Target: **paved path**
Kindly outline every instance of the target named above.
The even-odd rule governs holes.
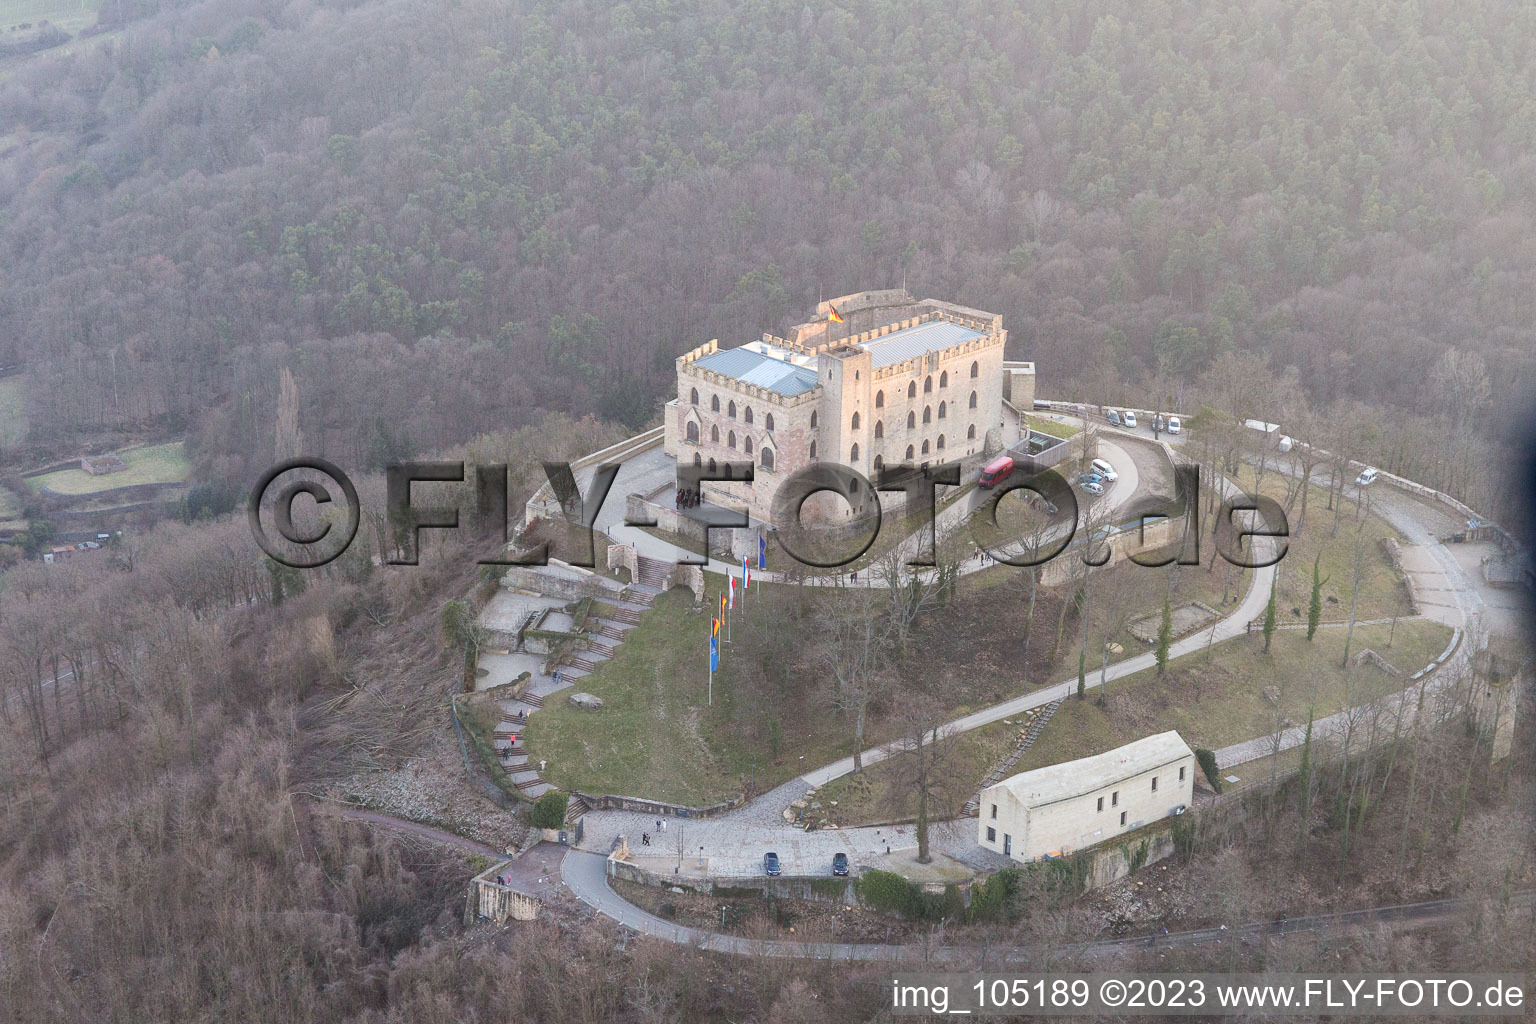
[[[970,962],[980,952],[1011,963],[1030,962],[1038,957],[1023,945],[1004,947],[993,944],[978,946],[944,944],[941,936],[935,942],[906,944],[807,942],[753,939],[687,927],[661,919],[623,900],[608,886],[604,856],[575,850],[566,855],[562,868],[567,889],[598,912],[639,933],[667,941],[716,952],[758,956],[859,961]],[[1187,931],[1055,946],[1050,952],[1055,958],[1092,956],[1142,949],[1171,949],[1238,941],[1264,942],[1268,937],[1301,932],[1345,934],[1361,929],[1389,927],[1396,931],[1447,923],[1476,908],[1476,900],[1454,899],[1407,905],[1387,906],[1330,914],[1261,921]],[[1513,903],[1530,907],[1536,898],[1530,891],[1514,894]]]
[[[1313,739],[1319,741],[1371,732],[1376,726],[1396,732],[1412,724],[1422,691],[1426,698],[1457,682],[1470,660],[1472,643],[1479,638],[1468,640],[1467,629],[1480,621],[1485,607],[1478,589],[1446,546],[1439,539],[1435,527],[1443,515],[1383,483],[1370,495],[1370,509],[1399,531],[1412,545],[1403,549],[1403,560],[1420,595],[1435,594],[1433,603],[1420,597],[1426,615],[1459,630],[1451,642],[1458,645],[1453,655],[1432,675],[1424,687],[1418,681],[1373,703],[1341,711],[1313,722]],[[1223,769],[1294,748],[1306,742],[1306,728],[1304,724],[1215,750],[1218,765]]]

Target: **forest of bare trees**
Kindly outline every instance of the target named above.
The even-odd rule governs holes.
[[[1446,487],[1497,514],[1501,490],[1467,453],[1501,434],[1531,385],[1533,119],[1531,10],[1514,4],[1360,0],[1326,5],[1035,0],[1018,6],[862,3],[835,10],[780,2],[743,9],[695,0],[649,5],[416,4],[395,0],[275,7],[246,0],[108,7],[121,36],[21,66],[0,85],[0,119],[17,126],[0,149],[0,252],[7,272],[0,312],[0,361],[28,365],[33,438],[45,444],[106,430],[186,430],[206,478],[243,484],[269,456],[281,368],[294,372],[311,446],[370,467],[562,409],[639,427],[652,419],[678,353],[712,336],[734,345],[802,315],[819,294],[896,283],[1003,313],[1012,356],[1036,359],[1045,391],[1117,402],[1188,401],[1187,385],[1222,352],[1262,353],[1303,399],[1286,420],[1375,422],[1359,457]]]

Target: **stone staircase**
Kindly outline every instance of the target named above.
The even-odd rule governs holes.
[[[568,828],[574,825],[585,813],[591,809],[591,805],[582,797],[577,795],[573,795],[569,798],[564,823]]]
[[[631,626],[639,624],[644,608],[630,607],[609,603],[604,606],[604,610],[609,613],[602,618],[615,620],[616,622]]]
[[[1061,704],[1062,699],[1049,703],[1035,716],[1028,726],[1023,737],[1014,749],[991,770],[979,786],[977,794],[966,803],[962,810],[962,816],[974,816],[979,812],[981,792],[1006,778],[1013,768],[1038,737]]]
[[[660,593],[667,589],[673,567],[665,562],[643,556],[637,556],[638,578],[633,582],[641,587]]]

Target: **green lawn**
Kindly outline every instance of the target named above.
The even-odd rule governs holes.
[[[115,453],[128,465],[124,471],[102,475],[92,475],[79,468],[66,469],[28,479],[29,485],[38,490],[46,487],[60,494],[83,495],[134,485],[184,481],[190,471],[181,441],[130,448]]]
[[[1447,626],[1423,619],[1398,622],[1389,647],[1390,624],[1356,628],[1351,653],[1371,648],[1405,673],[1398,678],[1366,663],[1345,672],[1340,666],[1346,631],[1342,628],[1321,629],[1312,643],[1301,630],[1278,631],[1267,656],[1258,632],[1172,662],[1166,675],[1160,679],[1153,668],[1109,683],[1106,707],[1099,707],[1096,673],[1088,676],[1088,700],[1068,699],[1016,768],[1019,772],[1097,753],[1157,732],[1175,728],[1192,747],[1216,748],[1271,733],[1287,718],[1295,725],[1306,721],[1310,704],[1319,718],[1373,700],[1408,686],[1406,677],[1424,666],[1444,649],[1453,631]],[[1271,705],[1264,696],[1266,686],[1279,690],[1279,707]]]
[[[593,713],[570,706],[563,691],[530,720],[526,736],[532,760],[548,759],[546,777],[557,787],[585,792],[640,796],[698,806],[712,803],[742,791],[744,778],[753,777],[760,791],[851,752],[851,735],[832,715],[812,716],[813,725],[782,738],[781,756],[776,756],[768,739],[742,728],[737,706],[745,697],[730,646],[723,645],[722,668],[714,676],[714,706],[707,705],[709,611],[694,612],[688,592],[678,589],[662,595],[630,632],[614,657],[576,685],[604,699],[604,709]],[[710,575],[712,589],[719,578]]]
[[[1028,429],[1060,438],[1068,439],[1081,432],[1082,428],[1033,415],[1026,414],[1025,418]]]
[[[1190,745],[1217,748],[1273,732],[1285,717],[1297,724],[1306,722],[1308,704],[1314,700],[1318,718],[1404,688],[1408,682],[1367,664],[1345,673],[1340,667],[1344,638],[1343,629],[1328,629],[1309,644],[1301,631],[1277,632],[1270,655],[1263,654],[1261,637],[1235,639],[1214,647],[1209,657],[1197,653],[1174,662],[1160,680],[1153,669],[1110,683],[1106,708],[1097,704],[1096,674],[1090,674],[1087,700],[1068,699],[1012,771],[1019,772],[1096,754],[1160,731],[1176,728]],[[822,813],[844,826],[912,817],[916,799],[896,783],[900,768],[893,760],[831,783],[818,793]],[[1022,716],[1009,723],[998,722],[953,738],[941,771],[942,809],[936,816],[950,815],[970,797],[990,769],[1011,749],[1027,720]],[[1424,619],[1400,622],[1388,647],[1389,626],[1357,627],[1352,652],[1371,647],[1409,676],[1441,652],[1450,639],[1450,628]],[[1272,686],[1279,690],[1279,710],[1265,699],[1263,690]]]
[[[0,446],[18,443],[25,438],[27,431],[25,392],[26,374],[18,374],[0,380]]]
[[[0,32],[8,32],[14,26],[26,23],[36,25],[43,21],[48,21],[73,34],[95,23],[100,0],[6,0],[0,7]]]
[[[1300,509],[1300,500],[1288,515],[1292,533],[1286,555],[1278,565],[1277,614],[1280,621],[1304,621],[1309,607],[1313,561],[1321,554],[1320,574],[1324,580],[1322,621],[1348,621],[1352,599],[1357,531],[1360,543],[1361,580],[1357,618],[1370,619],[1409,614],[1408,589],[1389,562],[1382,540],[1398,536],[1392,527],[1376,516],[1357,517],[1357,508],[1347,500],[1342,507],[1336,534],[1331,535],[1335,513],[1327,509],[1327,493],[1321,488],[1312,486],[1301,536],[1294,535]],[[1286,479],[1273,472],[1265,475],[1262,493],[1284,503]],[[1244,487],[1252,488],[1253,471],[1246,466],[1237,478]]]

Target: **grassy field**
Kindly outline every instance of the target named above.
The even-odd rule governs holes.
[[[1087,700],[1068,699],[1013,770],[1019,772],[1092,755],[1160,731],[1176,728],[1190,745],[1217,748],[1273,732],[1287,719],[1296,724],[1305,723],[1310,703],[1319,717],[1373,700],[1404,687],[1407,682],[1370,665],[1341,670],[1344,629],[1324,629],[1311,644],[1302,631],[1277,632],[1270,655],[1263,654],[1261,637],[1241,638],[1175,662],[1160,680],[1152,669],[1111,683],[1105,707],[1098,706],[1095,675],[1090,675]],[[817,794],[825,812],[838,824],[849,825],[907,818],[915,812],[915,801],[897,785],[898,765],[882,762],[859,776],[836,780]],[[954,737],[943,764],[944,805],[951,813],[968,799],[989,769],[1005,755],[1024,726],[1024,718],[1000,722]],[[1444,650],[1452,630],[1424,619],[1399,623],[1388,647],[1389,626],[1357,627],[1352,652],[1371,648],[1409,675]],[[1271,705],[1263,693],[1274,686],[1280,705]]]
[[[62,45],[39,51],[0,59],[0,81],[31,58],[42,54],[60,55],[72,52],[82,46],[95,44],[117,36],[120,32],[103,33],[84,40],[79,34],[96,23],[100,0],[5,0],[0,5],[0,40],[13,41],[30,37],[41,22],[47,21],[75,37]],[[25,24],[34,27],[13,33],[13,28]]]
[[[831,715],[815,716],[821,725],[783,740],[783,756],[776,755],[769,741],[740,729],[734,710],[742,690],[728,646],[714,678],[714,706],[706,705],[708,614],[693,612],[691,595],[677,589],[661,596],[613,657],[577,685],[605,700],[603,710],[594,713],[570,706],[563,694],[530,719],[526,738],[532,760],[548,759],[546,778],[561,789],[643,796],[693,805],[708,804],[742,791],[744,778],[755,777],[759,789],[766,789],[806,770],[845,755],[851,751],[850,735]]]
[[[1361,580],[1357,618],[1368,619],[1409,614],[1410,608],[1406,586],[1393,568],[1383,546],[1383,539],[1397,536],[1396,531],[1378,516],[1358,516],[1356,506],[1347,501],[1342,505],[1337,532],[1331,536],[1335,513],[1327,509],[1327,493],[1314,485],[1309,496],[1307,515],[1300,536],[1294,535],[1300,500],[1289,516],[1292,533],[1287,554],[1278,566],[1277,615],[1280,621],[1301,621],[1306,618],[1314,559],[1321,555],[1320,574],[1324,580],[1322,621],[1348,621],[1352,596],[1357,535],[1360,546]],[[1283,503],[1287,481],[1275,472],[1266,474],[1261,492]],[[1253,471],[1246,466],[1237,478],[1244,488],[1253,489]]]
[[[95,23],[99,0],[7,0],[0,8],[0,31],[8,32],[13,26],[28,23],[35,25],[43,21],[48,21],[73,34]]]
[[[1277,631],[1270,653],[1266,655],[1258,632],[1174,662],[1162,679],[1152,669],[1109,683],[1105,707],[1098,706],[1096,677],[1090,674],[1087,701],[1067,700],[1018,765],[1019,772],[1096,753],[1160,731],[1176,729],[1192,747],[1216,748],[1271,733],[1288,719],[1291,724],[1305,723],[1310,705],[1318,718],[1376,699],[1407,686],[1406,681],[1365,663],[1345,671],[1340,667],[1346,632],[1343,628],[1321,629],[1312,643],[1301,630]],[[1451,628],[1428,620],[1411,621],[1356,628],[1351,653],[1371,648],[1409,676],[1438,655],[1451,638]],[[1264,695],[1267,688],[1279,698],[1275,706]]]
[[[0,379],[0,446],[18,443],[26,437],[27,425],[25,399],[25,373]]]
[[[1048,434],[1059,438],[1068,439],[1081,432],[1082,428],[1033,415],[1026,414],[1025,419],[1028,428],[1038,432]]]
[[[61,494],[84,495],[133,485],[180,482],[186,479],[190,468],[180,441],[163,444],[130,448],[117,452],[128,467],[123,471],[102,475],[92,475],[79,468],[66,469],[31,478],[28,482],[35,489],[47,488]]]

